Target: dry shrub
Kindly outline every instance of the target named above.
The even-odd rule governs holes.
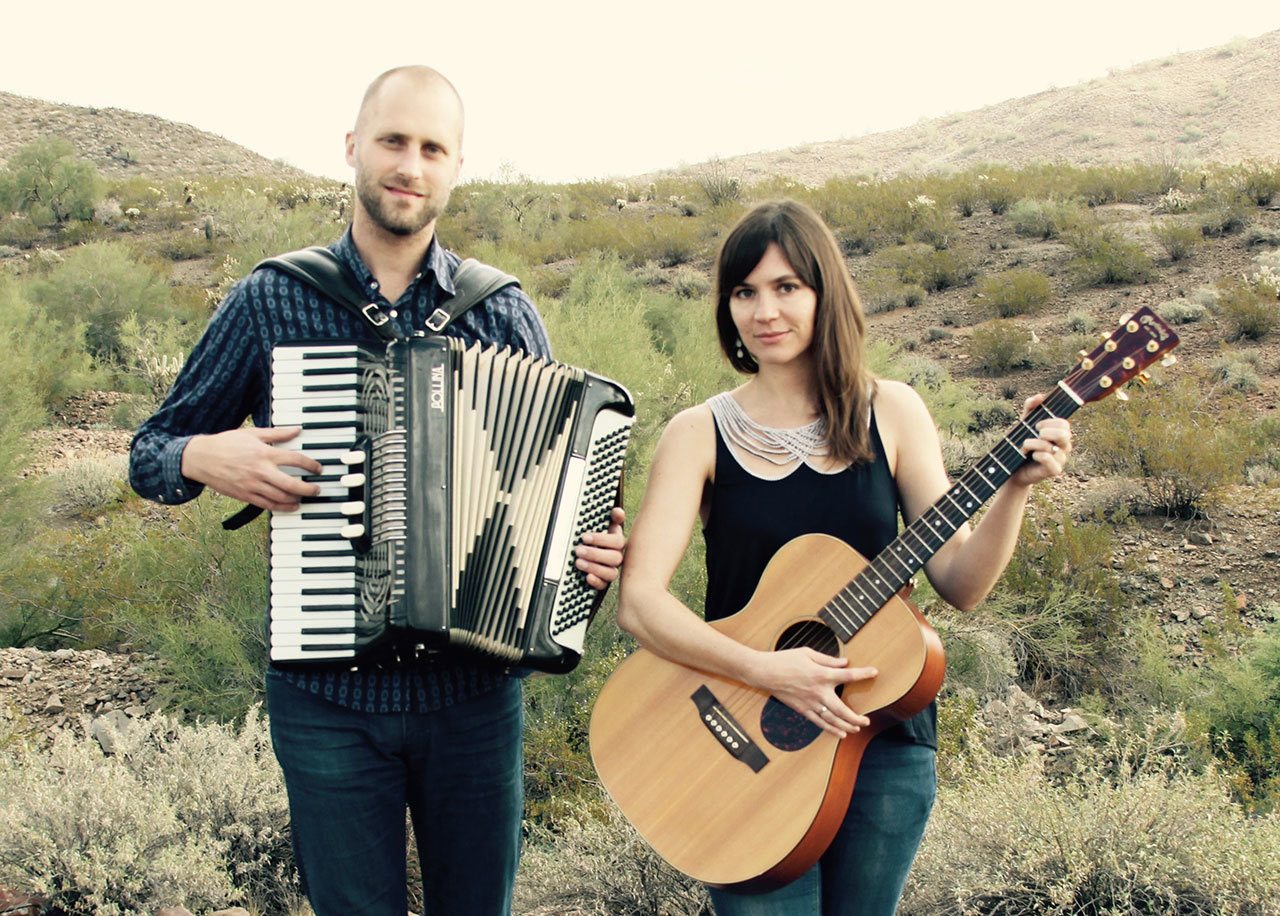
[[[1198,245],[1203,242],[1204,236],[1199,226],[1170,221],[1153,226],[1152,235],[1169,257],[1171,262],[1179,262],[1190,256]]]
[[[48,475],[52,493],[52,509],[61,514],[71,516],[92,516],[121,501],[127,488],[127,456],[103,454],[81,458]]]
[[[979,371],[995,375],[1002,374],[1016,368],[1032,365],[1031,334],[1025,327],[1010,319],[993,319],[974,329],[968,345],[968,354]]]
[[[46,894],[51,905],[73,913],[109,914],[143,912],[180,904],[192,909],[222,906],[239,899],[268,912],[287,912],[298,900],[289,841],[286,793],[271,748],[266,723],[254,709],[239,727],[211,725],[183,726],[161,718],[138,722],[118,737],[113,756],[105,755],[95,740],[61,733],[47,753],[25,748],[0,758],[0,831],[0,884]]]
[[[1270,287],[1262,283],[1236,280],[1219,283],[1218,312],[1227,324],[1229,338],[1256,340],[1266,337],[1280,324],[1280,302]]]
[[[1149,507],[1171,516],[1190,518],[1202,516],[1213,504],[1215,490],[1240,480],[1244,466],[1259,448],[1252,419],[1242,397],[1204,371],[1187,371],[1172,382],[1154,387],[1125,403],[1111,398],[1081,420],[1080,427],[1090,463],[1105,472],[1138,479],[1144,488]]]
[[[905,916],[933,916],[988,913],[1006,916],[1073,916],[1077,914],[1268,914],[1280,908],[1280,818],[1247,816],[1231,799],[1227,780],[1214,768],[1196,772],[1151,735],[1098,750],[1080,752],[1074,770],[1064,780],[1051,777],[1039,755],[998,758],[973,741],[965,758],[954,765],[961,784],[943,788],[899,912]]]
[[[983,279],[979,286],[979,292],[1000,319],[1037,312],[1052,299],[1052,288],[1048,277],[1037,271],[1026,269],[1013,269]]]
[[[1115,228],[1100,224],[1079,224],[1064,234],[1063,239],[1075,254],[1068,267],[1084,286],[1127,284],[1144,281],[1152,277],[1153,267],[1150,258],[1137,243],[1126,238]]]
[[[537,828],[532,834],[522,855],[522,866],[515,893],[516,912],[537,912],[594,916],[639,916],[643,914],[665,914],[669,916],[699,916],[711,913],[705,887],[673,870],[648,846],[613,805],[608,805],[600,816],[583,813],[579,819],[566,822],[557,833]]]

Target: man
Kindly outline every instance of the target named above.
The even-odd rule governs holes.
[[[267,672],[267,697],[274,745],[288,788],[294,845],[304,887],[316,914],[402,914],[406,913],[404,810],[410,810],[421,857],[428,913],[467,916],[508,913],[518,857],[522,800],[520,680],[498,667],[445,655],[386,664]],[[131,449],[131,483],[141,495],[174,504],[196,497],[204,487],[276,512],[288,512],[318,488],[281,470],[286,465],[319,472],[316,461],[278,445],[296,436],[297,428],[268,429],[269,350],[281,341],[321,338],[373,338],[357,318],[284,273],[263,269],[240,281],[223,302],[159,411],[139,429]],[[355,170],[357,196],[351,229],[331,247],[360,280],[368,297],[389,315],[403,336],[422,329],[439,301],[452,293],[458,257],[438,245],[434,231],[462,165],[463,106],[453,86],[436,71],[420,66],[389,70],[369,86],[346,144],[347,161]],[[458,337],[549,356],[549,346],[540,318],[523,291],[508,286],[464,314],[448,331]],[[597,589],[616,578],[623,542],[620,511],[612,529],[578,549],[578,566]],[[241,428],[247,414],[257,426]]]

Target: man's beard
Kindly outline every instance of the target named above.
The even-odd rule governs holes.
[[[381,194],[383,190],[380,182],[367,175],[357,175],[356,189],[358,197],[364,209],[375,224],[387,232],[401,236],[410,236],[416,234],[439,217],[447,203],[447,195],[445,201],[438,203],[424,198],[422,207],[416,211],[399,212],[386,206]]]

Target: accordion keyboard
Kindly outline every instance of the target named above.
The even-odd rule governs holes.
[[[363,473],[355,459],[359,408],[360,377],[359,350],[350,345],[278,348],[273,352],[272,419],[275,426],[301,426],[301,433],[279,447],[303,452],[323,465],[323,472],[316,476],[288,466],[284,470],[321,487],[318,495],[303,499],[296,513],[273,513],[271,521],[271,598],[270,657],[279,660],[353,658],[361,621],[351,518],[362,513]]]

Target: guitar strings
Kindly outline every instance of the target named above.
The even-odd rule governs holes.
[[[825,605],[813,618],[797,626],[771,651],[781,651],[808,646],[806,636],[815,632],[831,632],[838,644],[844,645],[881,609],[891,601],[901,586],[889,587],[888,594],[881,598],[875,590],[866,588],[864,581],[870,573],[892,582],[894,576],[885,577],[875,568],[886,558],[900,564],[906,572],[902,585],[927,561],[1028,458],[1011,438],[1020,428],[1033,437],[1038,435],[1034,425],[1044,419],[1070,416],[1078,405],[1058,387],[1027,416],[1019,419],[991,450],[952,485],[944,495],[903,531],[895,541],[883,550]],[[720,700],[728,712],[730,700],[760,695],[758,690],[742,685],[731,690]],[[928,555],[923,561],[903,542],[909,533],[926,549]],[[971,509],[962,508],[950,495],[962,489],[972,500]],[[907,552],[918,565],[914,569],[892,551],[895,545]],[[864,619],[851,602],[863,600],[873,606]],[[845,639],[821,617],[829,614],[849,635]],[[921,531],[926,531],[939,540],[939,545],[931,550]],[[991,491],[980,499],[972,490],[979,482]],[[952,528],[945,536],[940,536],[939,520]],[[959,516],[954,522],[947,514],[947,502]],[[996,472],[989,462],[994,462],[1002,474]],[[987,474],[980,473],[986,464]],[[931,515],[938,517],[929,522]]]

